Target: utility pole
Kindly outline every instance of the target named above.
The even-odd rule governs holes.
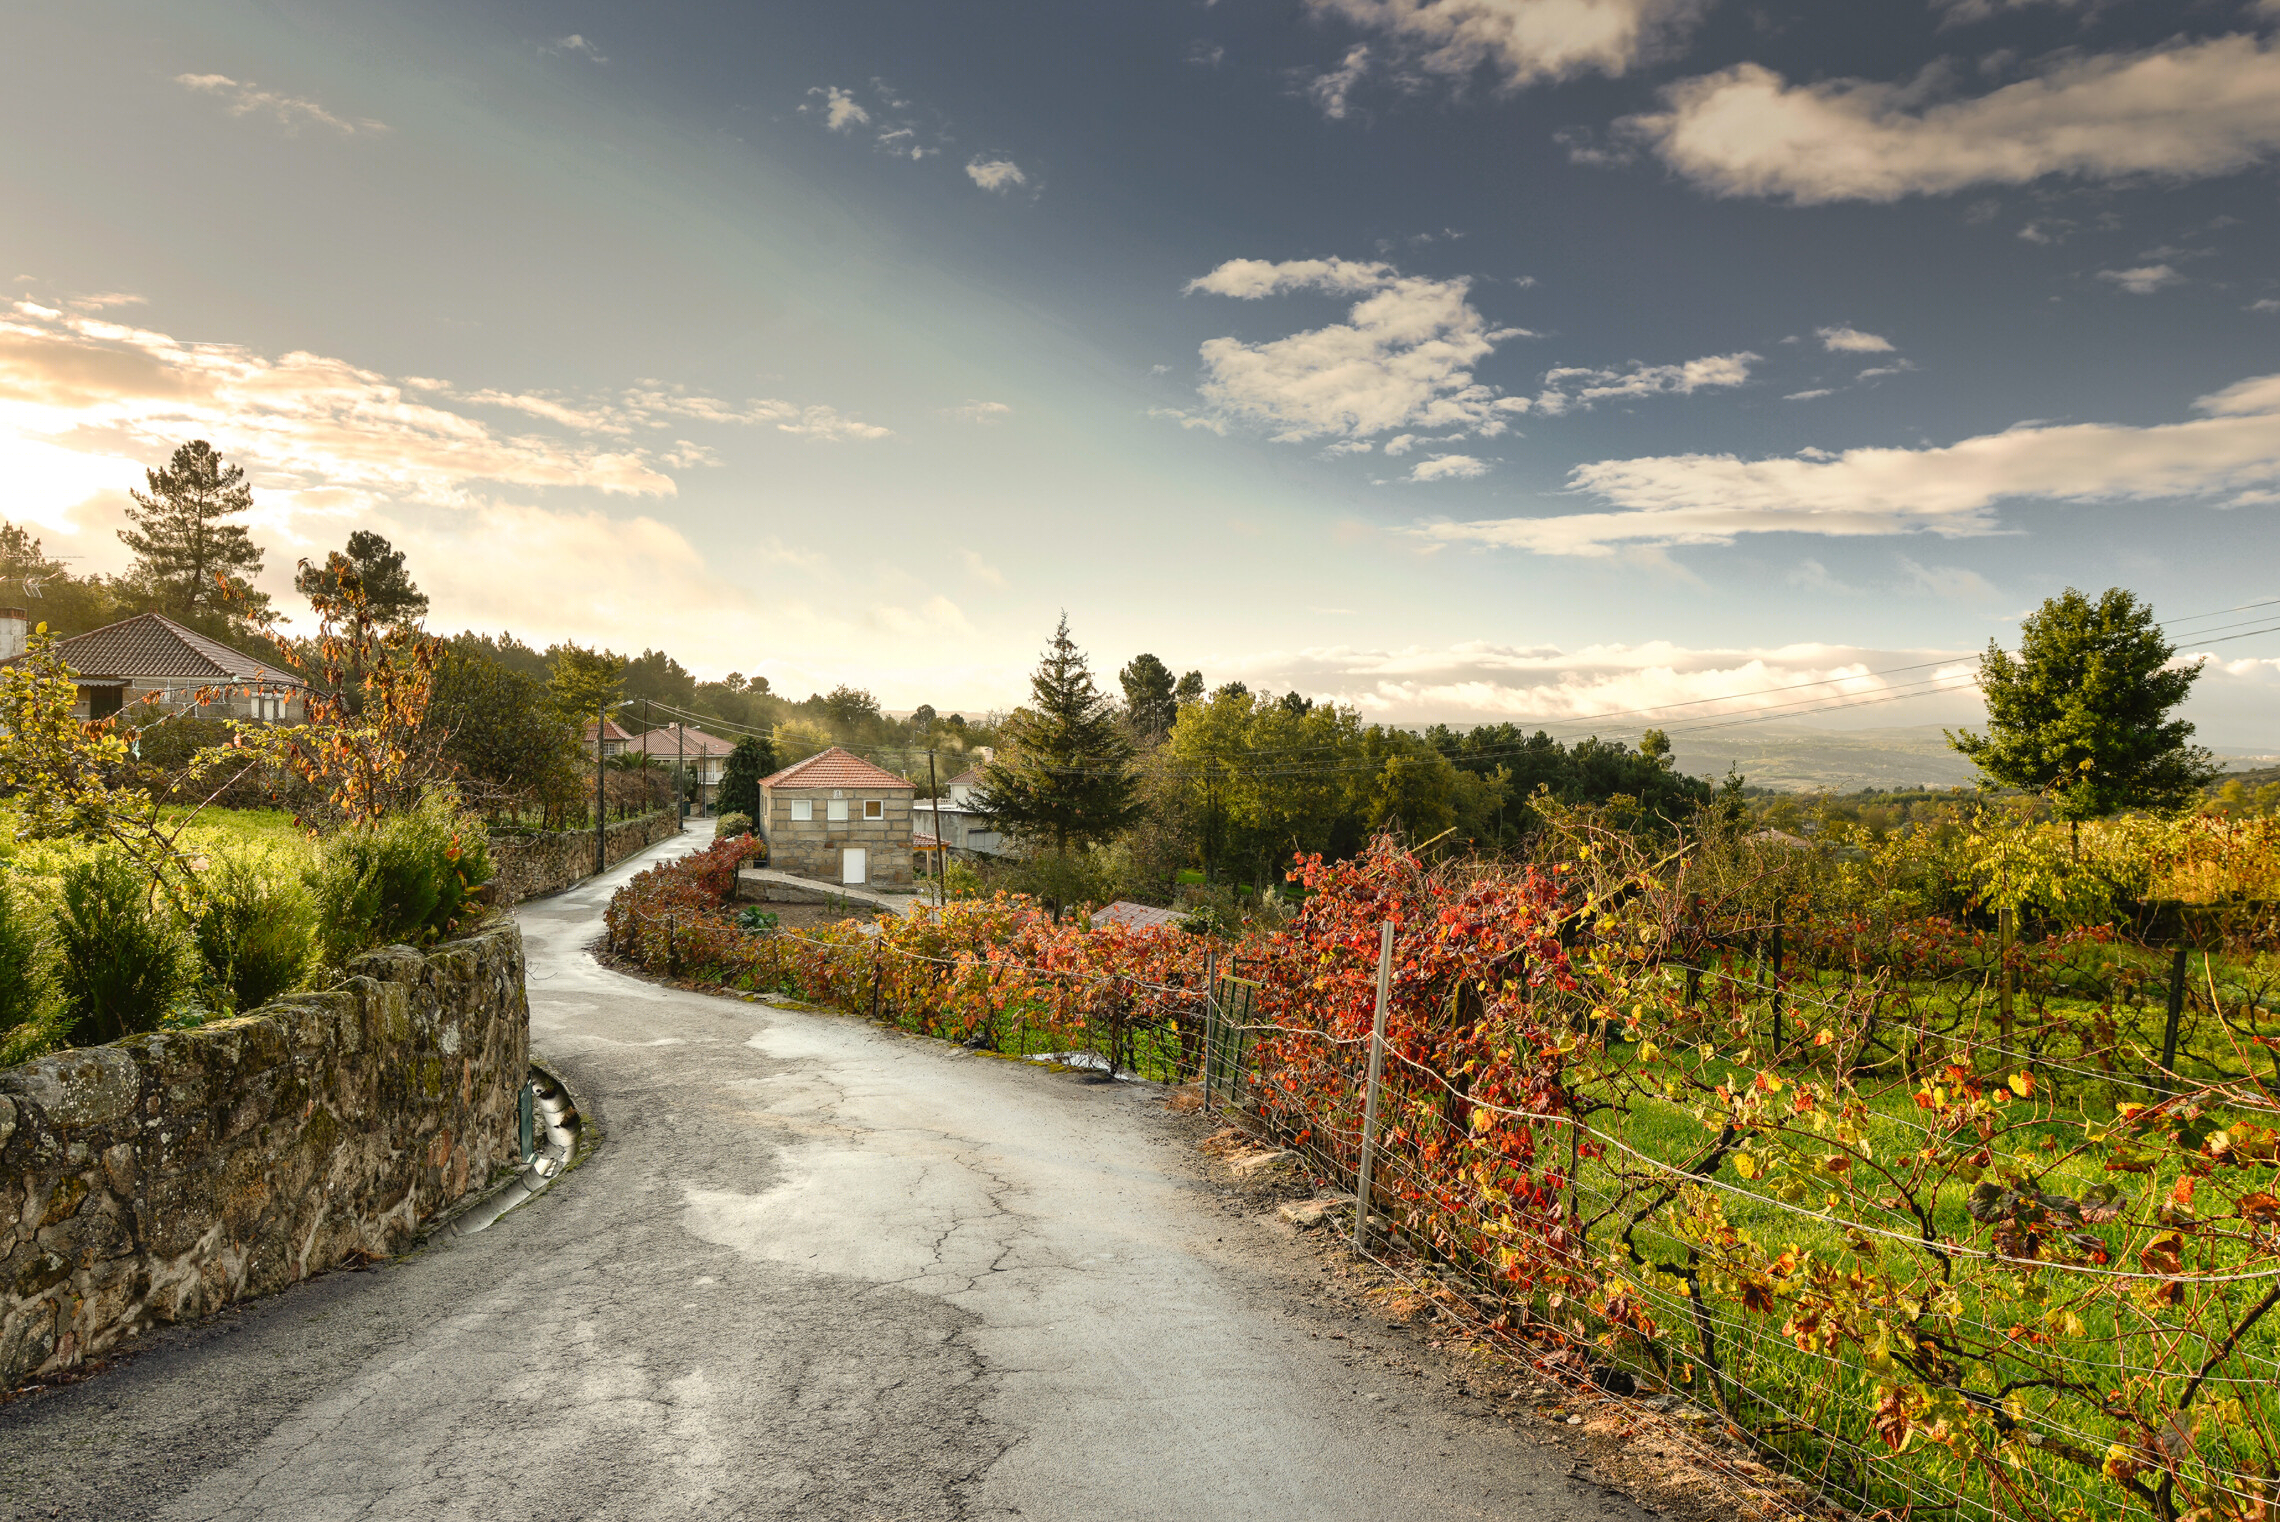
[[[686,720],[676,721],[677,749],[675,783],[677,821],[687,818],[686,800],[683,795],[686,788]]]
[[[605,869],[605,799],[604,738],[610,705],[606,698],[599,703],[595,737],[596,759],[595,786],[595,875],[599,876]]]
[[[930,814],[937,851],[935,870],[938,909],[946,904],[946,844],[941,832],[939,814],[940,797],[936,779],[935,751],[929,747],[929,772]]]

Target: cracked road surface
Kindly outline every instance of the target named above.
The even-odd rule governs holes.
[[[904,1519],[1640,1519],[1642,1512],[1566,1474],[1568,1460],[1318,1332],[1354,1330],[1346,1311],[1310,1307],[1283,1228],[1224,1212],[1147,1089],[1062,1076],[837,1018],[664,989],[600,968],[585,950],[627,865],[571,893],[523,906],[535,1048],[558,1065],[608,1132],[592,1159],[488,1230],[373,1269],[332,1274],[204,1325],[163,1332],[110,1372],[0,1406],[0,1517],[90,1519],[703,1518]],[[643,861],[702,842],[683,836]]]

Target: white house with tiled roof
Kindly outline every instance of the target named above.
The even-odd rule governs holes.
[[[129,724],[146,724],[164,714],[196,710],[213,716],[296,723],[306,719],[307,685],[297,676],[199,634],[152,611],[58,642],[58,652],[73,670],[78,692],[75,713],[91,721],[125,713]],[[26,649],[29,615],[17,609],[0,609],[0,651],[13,659]]]
[[[633,736],[626,747],[645,754],[662,765],[683,765],[695,786],[693,801],[701,810],[712,807],[727,759],[735,743],[685,725],[669,724]]]
[[[916,789],[910,781],[835,746],[762,779],[760,831],[769,849],[769,864],[777,869],[843,884],[908,887],[913,881],[912,806]]]

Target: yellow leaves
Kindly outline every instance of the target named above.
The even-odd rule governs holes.
[[[1637,1052],[1638,1059],[1642,1062],[1655,1062],[1663,1055],[1652,1041],[1642,1041],[1639,1045]]]
[[[2020,1098],[2031,1098],[2035,1090],[2035,1081],[2031,1072],[2022,1070],[2010,1076],[2007,1082],[2008,1088]]]
[[[1761,1162],[1751,1153],[1743,1152],[1735,1155],[1733,1160],[1736,1173],[1746,1180],[1753,1180],[1759,1177],[1762,1170]]]

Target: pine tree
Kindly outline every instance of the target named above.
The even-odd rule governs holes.
[[[233,609],[242,615],[249,605],[257,609],[267,601],[247,585],[262,568],[263,556],[244,525],[222,521],[249,510],[253,499],[242,468],[228,463],[203,439],[178,447],[166,469],[145,471],[151,492],[131,491],[135,505],[126,510],[135,527],[119,530],[119,537],[138,557],[133,576],[147,584],[178,615],[188,617]]]
[[[375,616],[391,626],[414,626],[424,620],[429,608],[429,599],[407,575],[404,552],[395,549],[385,537],[371,531],[358,530],[351,533],[344,553],[348,566],[360,580],[366,600]],[[329,561],[327,566],[304,565],[296,578],[296,588],[306,596],[337,591],[338,574],[331,570]]]
[[[1017,709],[1002,728],[1006,746],[985,768],[973,802],[992,827],[1033,842],[1050,842],[1057,855],[1065,857],[1071,846],[1103,841],[1135,822],[1142,812],[1136,774],[1130,766],[1134,750],[1107,696],[1098,690],[1085,655],[1074,646],[1064,614],[1033,678],[1031,705]]]
[[[1129,662],[1119,674],[1129,720],[1134,733],[1152,742],[1161,738],[1176,720],[1175,679],[1159,657],[1144,652]]]
[[[2057,816],[2076,823],[2132,807],[2172,807],[2192,799],[2216,770],[2208,750],[2189,744],[2195,726],[2169,716],[2199,679],[2200,666],[2170,669],[2175,650],[2146,606],[2123,588],[2110,589],[2095,603],[2071,587],[2023,621],[2020,651],[2015,658],[1991,642],[1980,664],[1979,682],[1988,712],[1987,734],[1949,733],[1949,743],[1996,783],[2049,794]]]

